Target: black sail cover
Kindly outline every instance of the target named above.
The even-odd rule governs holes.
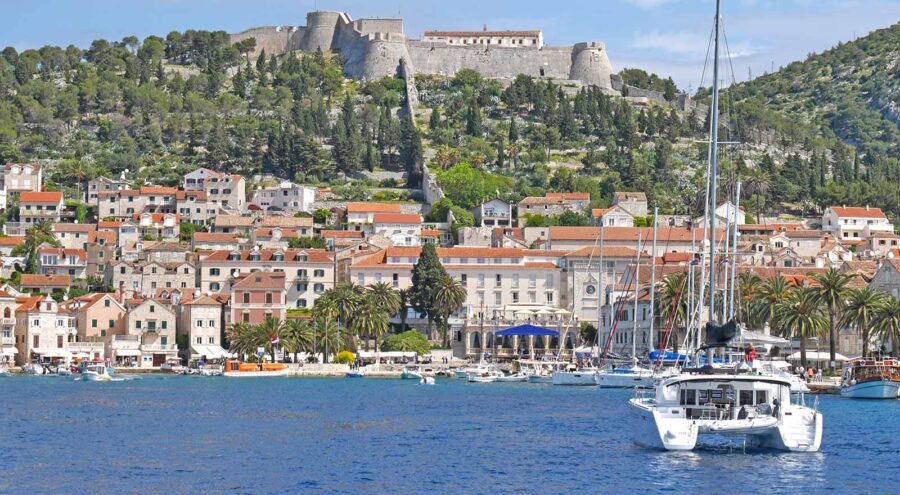
[[[717,325],[707,321],[706,328],[706,337],[705,341],[706,347],[722,347],[727,346],[728,342],[732,340],[735,336],[737,331],[737,325],[735,320],[731,320],[723,325]]]

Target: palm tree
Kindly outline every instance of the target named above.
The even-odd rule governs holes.
[[[818,300],[815,289],[804,287],[789,290],[787,297],[779,301],[775,307],[775,319],[782,330],[792,338],[799,339],[800,343],[801,364],[805,369],[807,365],[806,352],[806,342],[808,338],[821,336],[828,324]]]
[[[442,347],[449,347],[449,334],[448,336],[449,325],[448,321],[450,315],[462,307],[466,299],[467,294],[465,289],[460,282],[448,275],[446,275],[439,280],[433,296],[433,305],[436,311],[438,318],[439,328],[442,335]]]
[[[884,293],[880,292],[868,287],[858,289],[851,289],[848,291],[847,300],[840,323],[841,327],[854,327],[861,333],[862,349],[862,356],[867,357],[870,338],[870,325],[877,312],[886,301],[887,297]]]
[[[297,319],[292,319],[286,322],[281,343],[285,351],[293,354],[293,361],[297,363],[297,354],[301,352],[311,352],[314,350],[315,338],[314,330],[309,321]]]
[[[894,297],[886,297],[885,299],[874,315],[873,326],[874,333],[880,337],[883,342],[890,338],[892,345],[892,356],[897,357],[900,355],[900,300]]]
[[[323,361],[328,364],[329,354],[334,354],[340,350],[343,346],[343,341],[340,330],[334,320],[317,319],[314,326],[315,332],[314,339],[316,352],[321,352],[323,356]]]
[[[761,223],[762,209],[762,199],[768,192],[772,184],[771,178],[766,171],[758,167],[751,170],[745,180],[745,186],[750,193],[757,196],[757,215],[756,219],[757,223]]]
[[[273,343],[273,340],[278,340],[280,344],[282,336],[285,332],[286,326],[283,321],[267,316],[264,322],[257,325],[257,330],[263,342],[259,347],[264,347],[271,357],[273,362],[275,361],[275,354],[276,344]]]
[[[259,331],[260,327],[241,322],[230,325],[226,331],[226,336],[229,343],[229,347],[230,351],[235,353],[243,359],[250,355],[254,355],[257,349],[265,343],[266,337]]]
[[[389,318],[387,313],[378,306],[370,302],[361,305],[353,319],[351,329],[356,336],[366,336],[366,346],[368,349],[368,338],[375,336],[376,345],[376,351],[377,347],[378,338],[386,334],[389,326]]]
[[[777,275],[763,282],[758,291],[757,306],[757,314],[756,321],[760,322],[763,327],[767,321],[770,325],[770,329],[777,335],[783,334],[784,329],[780,327],[778,319],[776,317],[776,311],[778,303],[786,298],[790,291],[788,284],[784,278]]]
[[[23,254],[26,258],[25,273],[37,273],[37,252],[41,245],[46,244],[57,248],[61,246],[54,234],[53,225],[53,221],[42,220],[35,223],[32,227],[27,230],[22,247],[14,250],[13,254]]]
[[[833,374],[835,370],[836,346],[836,322],[845,304],[849,282],[853,276],[841,272],[833,268],[824,273],[814,275],[813,280],[819,285],[814,288],[814,293],[819,304],[823,305],[828,313],[829,323],[829,340],[830,368]]]
[[[753,323],[759,322],[753,319],[757,312],[755,310],[758,303],[758,294],[763,282],[759,276],[746,272],[738,274],[736,299],[737,301],[737,315],[738,319],[748,325],[756,327]]]
[[[394,316],[399,311],[401,304],[401,297],[399,293],[392,288],[390,284],[383,282],[380,282],[369,285],[366,291],[366,297],[367,301],[377,306],[390,317]]]
[[[338,323],[339,329],[351,329],[353,326],[353,321],[363,303],[364,291],[363,287],[351,282],[343,282],[338,284],[333,290],[333,299],[338,315]],[[353,350],[356,350],[355,340],[351,340]]]
[[[661,321],[672,322],[672,328],[676,330],[675,335],[680,335],[679,329],[684,329],[687,325],[687,316],[689,312],[687,292],[689,289],[687,286],[688,277],[686,272],[673,273],[665,277],[662,281],[656,299],[656,306],[655,313],[659,315]],[[675,343],[674,348],[677,353],[677,344],[680,337],[668,340]]]

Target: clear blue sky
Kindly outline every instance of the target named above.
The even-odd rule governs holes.
[[[485,24],[492,29],[543,29],[547,44],[558,45],[590,40],[605,41],[614,68],[637,67],[673,77],[681,87],[696,87],[700,82],[714,7],[712,0],[256,0],[0,0],[0,10],[5,20],[0,35],[0,47],[11,45],[18,49],[36,48],[46,44],[88,46],[94,38],[118,40],[132,33],[142,38],[150,34],[164,35],[173,30],[200,29],[238,31],[248,27],[266,25],[303,25],[308,10],[342,10],[354,17],[404,17],[407,37],[418,37],[427,29],[479,29]],[[724,0],[724,23],[737,80],[747,79],[749,67],[754,75],[824,49],[900,20],[900,0]]]

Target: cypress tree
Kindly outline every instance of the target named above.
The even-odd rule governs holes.
[[[400,128],[400,160],[407,172],[409,182],[413,184],[413,178],[418,178],[419,165],[423,157],[423,150],[420,133],[416,127],[411,115],[407,114],[401,119]]]
[[[437,254],[434,243],[427,243],[422,248],[419,258],[412,271],[412,285],[409,291],[410,303],[415,310],[427,318],[428,324],[428,334],[431,334],[431,326],[438,316],[435,311],[434,303],[434,293],[439,281],[448,275]]]
[[[471,136],[476,137],[483,137],[483,130],[481,110],[474,98],[470,103],[466,115],[466,133]]]
[[[508,138],[510,143],[514,143],[518,141],[519,137],[519,133],[517,127],[515,115],[513,115],[510,120],[508,132]]]
[[[432,111],[429,121],[429,128],[432,132],[432,133],[438,130],[441,124],[441,116],[440,112],[439,107],[435,106]]]

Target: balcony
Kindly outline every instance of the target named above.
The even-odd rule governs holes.
[[[5,326],[10,325],[14,326],[17,322],[15,318],[0,318],[0,325]]]

